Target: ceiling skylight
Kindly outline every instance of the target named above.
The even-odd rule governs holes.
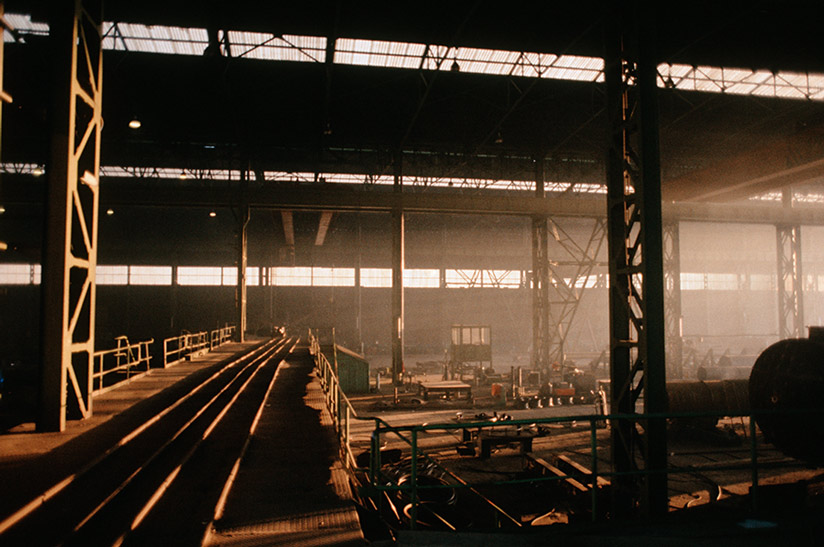
[[[241,172],[237,170],[199,169],[188,169],[161,167],[100,166],[100,176],[108,178],[128,178],[173,179],[190,181],[207,180],[226,180],[237,181],[241,180]],[[535,188],[534,181],[456,177],[431,177],[405,176],[403,180],[405,186],[415,187],[521,191],[534,192]],[[265,171],[263,175],[265,182],[284,182],[373,185],[394,185],[393,175],[381,175],[341,173],[328,173]],[[556,182],[545,182],[545,191],[554,193],[569,192],[577,194],[606,194],[606,188],[603,184]],[[23,163],[1,163],[0,173],[30,174],[43,173],[44,169],[42,165]]]
[[[335,44],[334,62],[338,64],[415,70],[452,71],[479,74],[593,82],[603,82],[603,58],[447,46],[441,45],[344,38],[339,38]],[[675,64],[660,64],[658,87],[694,91],[815,100],[824,100],[824,75]],[[202,55],[209,44],[206,29],[105,22],[103,48],[109,50],[119,50],[178,55]],[[220,31],[221,49],[226,56],[275,61],[324,63],[326,55],[326,38],[318,36],[277,35],[257,32]],[[15,26],[17,36],[24,42],[28,36],[46,36],[49,25],[32,21],[29,15],[6,14],[7,19]],[[5,33],[4,41],[15,41],[11,33]]]

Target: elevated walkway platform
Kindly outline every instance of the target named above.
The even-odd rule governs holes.
[[[309,546],[332,545],[348,546],[365,545],[346,472],[338,457],[338,446],[331,417],[326,407],[323,393],[307,346],[300,344],[278,368],[257,427],[227,497],[222,514],[205,540],[203,545],[280,545]]]
[[[205,545],[365,545],[346,473],[338,458],[338,448],[332,422],[306,345],[293,347],[261,371],[271,368],[265,397],[248,402],[259,410],[255,421],[244,421],[239,413],[229,412],[224,428],[242,433],[235,442],[217,442],[210,453],[218,460],[238,458],[236,468],[230,473],[231,459],[223,471],[203,473],[189,486],[178,481],[171,487],[185,492],[186,511],[161,511],[175,519],[194,519]],[[0,498],[0,545],[4,540],[4,532],[43,506],[79,474],[95,475],[98,463],[168,407],[264,340],[240,344],[227,344],[209,353],[164,369],[157,369],[93,398],[94,417],[81,421],[70,421],[64,433],[36,433],[33,424],[22,424],[0,435],[0,472],[3,494]],[[136,542],[162,539],[149,527],[134,537]],[[215,512],[216,496],[204,496],[203,491],[225,491]],[[203,513],[217,515],[210,527]]]
[[[225,364],[260,344],[264,340],[254,340],[244,343],[228,343],[194,359],[182,361],[167,368],[154,369],[93,398],[93,416],[85,420],[69,420],[65,432],[45,433],[36,432],[34,423],[27,422],[0,433],[0,474],[3,478],[3,494],[0,498],[0,520],[45,491],[93,461],[181,396],[202,382]]]

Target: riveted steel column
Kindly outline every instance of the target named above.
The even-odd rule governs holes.
[[[801,227],[797,225],[777,225],[776,229],[777,247],[777,275],[779,334],[780,338],[799,338],[804,336],[803,316],[803,281],[801,263]]]
[[[538,215],[532,218],[531,240],[532,244],[532,299],[533,321],[533,367],[546,372],[549,366],[548,356],[550,335],[549,316],[549,280],[548,247],[548,229],[546,216]],[[536,196],[545,200],[544,167],[544,158],[535,159]]]
[[[100,135],[102,127],[102,2],[98,0],[77,0],[73,2],[52,2],[50,17],[50,37],[53,61],[50,147],[47,166],[47,212],[43,261],[42,360],[40,397],[36,429],[42,431],[63,431],[67,418],[86,418],[92,415],[92,374],[95,320],[95,276],[98,226]]]
[[[403,360],[404,306],[404,296],[403,277],[405,248],[404,221],[404,215],[402,205],[402,153],[398,152],[395,156],[394,163],[394,190],[398,200],[392,211],[392,303],[392,359],[393,381],[396,386],[402,385],[402,374],[404,370]]]
[[[639,8],[638,3],[621,3],[623,10],[608,19],[605,70],[610,131],[610,143],[607,171],[608,232],[610,289],[611,413],[637,414],[636,403],[643,392],[644,413],[664,412],[666,408],[663,261],[657,100],[657,71],[652,48],[652,14]],[[664,419],[639,418],[614,420],[612,434],[613,467],[616,473],[644,471],[637,475],[620,475],[615,477],[614,513],[618,516],[630,516],[636,506],[648,517],[664,515],[667,510],[666,433]]]
[[[663,237],[665,292],[666,350],[668,371],[673,378],[683,379],[683,351],[682,328],[680,262],[680,223],[676,221],[668,221],[663,224]]]

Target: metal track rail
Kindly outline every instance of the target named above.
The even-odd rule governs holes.
[[[72,475],[55,485],[0,523],[0,545],[109,545],[132,544],[200,544],[206,523],[211,520],[217,499],[234,462],[246,443],[254,419],[279,364],[297,344],[297,338],[285,338],[268,342],[223,367],[175,402],[126,435],[115,445]]]

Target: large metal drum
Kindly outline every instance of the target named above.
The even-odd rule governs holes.
[[[719,418],[728,415],[738,415],[748,412],[747,380],[716,380],[712,381],[675,381],[667,383],[668,408],[671,413],[697,413],[697,416],[680,417],[671,421],[673,426],[688,425],[707,429],[716,427]],[[714,413],[708,416],[700,415],[704,413]]]
[[[824,464],[824,390],[824,343],[805,339],[790,339],[777,342],[763,351],[754,364],[749,381],[749,400],[758,424],[766,440],[774,444],[785,454],[816,464]]]

